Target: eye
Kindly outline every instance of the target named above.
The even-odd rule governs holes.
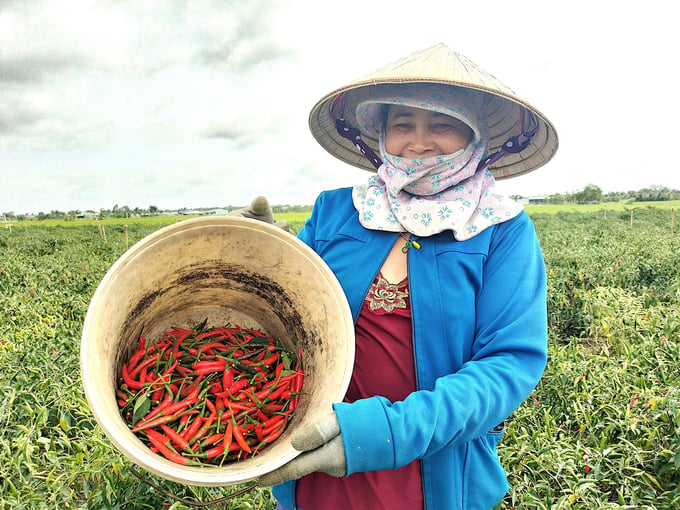
[[[447,122],[439,122],[441,123],[437,123],[433,124],[432,129],[436,131],[447,131],[451,130],[451,131],[460,129],[460,127],[461,127],[459,123]]]
[[[408,122],[399,122],[392,124],[390,127],[395,130],[403,132],[406,132],[413,129],[413,124]]]

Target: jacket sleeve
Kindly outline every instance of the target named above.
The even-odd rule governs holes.
[[[416,391],[400,402],[391,402],[381,397],[373,397],[350,403],[337,403],[334,407],[340,423],[347,459],[348,473],[401,467],[418,458],[425,458],[446,448],[482,437],[511,414],[532,391],[543,373],[547,357],[546,276],[542,254],[531,222],[525,214],[523,219],[512,220],[497,227],[492,235],[476,294],[472,337],[468,355],[456,371],[437,377],[429,388]],[[423,334],[424,328],[414,325],[415,334]],[[443,337],[429,340],[444,342]],[[442,327],[456,328],[454,323]]]
[[[313,206],[311,215],[306,221],[302,229],[298,232],[297,237],[308,245],[314,249],[314,241],[316,234],[316,225],[318,220],[319,212],[322,208],[326,192],[322,192],[317,198]]]

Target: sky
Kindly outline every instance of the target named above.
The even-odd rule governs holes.
[[[463,54],[502,81],[551,120],[557,130],[560,146],[552,161],[530,174],[497,182],[497,192],[509,195],[572,193],[594,183],[606,193],[661,186],[680,190],[680,167],[673,155],[680,111],[676,80],[677,26],[673,3],[666,0],[573,0],[566,2],[487,0],[465,1],[344,0],[336,3],[313,0],[0,0],[0,214],[109,209],[116,207],[172,209],[245,205],[261,194],[273,204],[310,205],[322,190],[363,183],[370,174],[338,161],[317,144],[308,128],[308,114],[323,95],[402,57],[441,42]]]

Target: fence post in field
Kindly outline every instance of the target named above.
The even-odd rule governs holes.
[[[129,247],[128,228],[128,226],[126,223],[124,226],[125,233],[126,251]]]
[[[98,221],[97,222],[97,223],[100,235],[104,241],[104,242],[108,241],[106,239],[105,226]]]
[[[632,228],[633,224],[633,220],[634,212],[632,209],[630,212],[630,225]]]
[[[674,224],[675,212],[675,208],[671,208],[671,235],[675,234],[674,233]]]

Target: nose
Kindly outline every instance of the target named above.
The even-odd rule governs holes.
[[[421,127],[417,127],[413,132],[410,142],[410,147],[411,151],[415,154],[421,155],[426,154],[432,151],[434,147],[428,130]]]

